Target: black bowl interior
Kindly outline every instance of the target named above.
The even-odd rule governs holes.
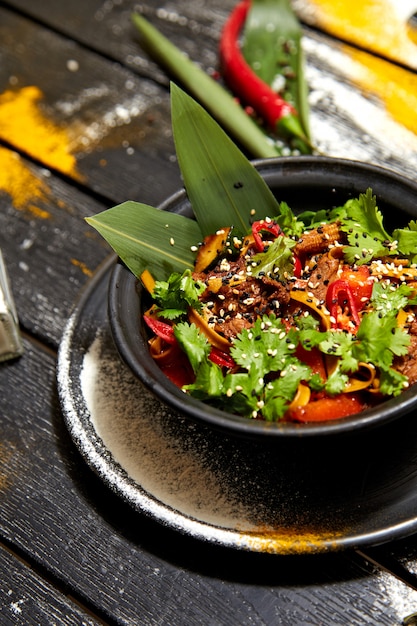
[[[216,428],[224,429],[230,434],[256,437],[280,438],[308,437],[320,435],[335,435],[385,424],[410,412],[417,407],[417,384],[402,394],[360,414],[331,422],[309,424],[267,423],[248,419],[215,409],[185,394],[164,376],[149,354],[147,342],[149,336],[141,317],[147,305],[141,285],[122,263],[117,263],[111,277],[108,300],[110,325],[116,346],[121,356],[136,376],[163,402],[194,420]],[[384,215],[384,222],[388,230],[408,223],[410,219],[417,219],[417,184],[385,169],[353,161],[323,157],[290,157],[255,161],[255,165],[279,201],[285,201],[294,211],[315,210],[341,205],[349,198],[356,197],[370,187],[376,196],[378,205]],[[192,209],[183,189],[162,204],[161,209],[178,212],[192,217]]]

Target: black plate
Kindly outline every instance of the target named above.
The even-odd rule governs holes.
[[[58,389],[65,420],[70,433],[82,456],[107,485],[135,509],[181,532],[206,541],[245,550],[283,554],[311,553],[379,544],[417,532],[417,416],[410,415],[360,436],[284,441],[272,446],[227,436],[220,432],[194,423],[164,406],[147,391],[122,362],[112,341],[107,312],[109,278],[115,263],[113,258],[97,274],[79,300],[64,332],[58,358]]]

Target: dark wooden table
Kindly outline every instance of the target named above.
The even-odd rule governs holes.
[[[144,2],[87,0],[69,2],[14,0],[0,3],[0,244],[9,274],[20,322],[25,351],[21,358],[0,364],[0,552],[0,624],[240,625],[398,625],[417,609],[417,536],[401,537],[391,543],[325,554],[280,556],[231,549],[179,533],[125,504],[87,465],[66,429],[57,389],[56,364],[61,337],[79,294],[110,256],[110,250],[82,219],[129,198],[155,205],[181,186],[170,127],[168,77],[143,53],[129,19],[133,9],[139,10],[207,71],[216,70],[218,34],[234,0]],[[417,159],[416,50],[414,43],[404,50],[389,46],[391,61],[384,60],[388,48],[377,50],[363,37],[360,50],[351,32],[311,11],[319,2],[295,2],[304,26],[313,133],[320,149],[328,155],[353,158],[389,167],[398,173],[415,178]]]

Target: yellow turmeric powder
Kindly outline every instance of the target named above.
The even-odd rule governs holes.
[[[375,94],[384,104],[387,112],[397,121],[413,133],[417,134],[417,75],[412,72],[370,54],[349,47],[344,50],[358,64],[350,78],[354,82],[366,92]]]
[[[51,217],[49,212],[38,205],[45,204],[50,192],[49,187],[43,180],[37,177],[29,168],[18,154],[0,146],[0,192],[5,192],[11,197],[14,207],[20,210],[24,209],[30,212],[36,217],[44,219]]]
[[[39,103],[44,95],[36,86],[28,86],[18,90],[9,90],[0,95],[0,137],[11,145],[42,162],[47,166],[73,177],[79,178],[76,168],[76,159],[70,152],[69,147],[70,141],[65,128],[60,127],[43,115],[39,107]]]
[[[24,153],[35,158],[47,166],[75,178],[81,179],[76,169],[76,160],[69,150],[70,141],[65,129],[59,127],[44,116],[39,108],[39,103],[43,96],[38,87],[31,86],[16,90],[9,90],[0,95],[0,138]],[[27,210],[35,216],[44,219],[51,216],[43,206],[47,206],[51,191],[45,180],[37,177],[17,153],[5,148],[0,148],[0,191],[10,195],[15,208]]]
[[[335,0],[302,0],[299,4],[300,15],[305,17],[309,21],[331,33],[362,48],[366,48],[388,58],[398,61],[415,69],[417,68],[417,49],[413,40],[412,31],[407,23],[409,15],[403,14],[401,2],[396,0]]]

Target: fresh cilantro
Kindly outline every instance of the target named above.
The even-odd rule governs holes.
[[[175,325],[174,330],[174,334],[181,348],[186,354],[195,373],[197,372],[202,362],[208,359],[211,347],[205,335],[200,332],[195,324],[190,324],[186,322],[180,322]]]
[[[309,314],[297,318],[295,320],[298,330],[299,342],[306,350],[310,350],[315,347],[318,346],[323,339],[323,332],[319,331],[320,322],[313,315]]]
[[[287,236],[293,236],[299,238],[303,233],[305,229],[305,225],[303,221],[299,220],[287,203],[281,202],[279,206],[280,208],[280,214],[273,219],[276,221]]]
[[[364,315],[357,333],[357,338],[360,342],[357,349],[359,360],[371,363],[379,367],[387,367],[391,365],[393,360],[393,355],[402,356],[406,354],[410,342],[410,338],[407,332],[397,327],[397,319],[393,316],[383,316],[382,318],[378,312],[374,311]]]
[[[417,222],[413,220],[408,223],[408,228],[399,229],[395,229],[392,234],[395,241],[397,241],[397,248],[400,253],[405,256],[410,257],[410,261],[413,263],[417,262]]]
[[[327,355],[339,357],[338,364],[338,368],[341,372],[346,373],[354,372],[358,370],[359,364],[357,356],[355,354],[355,348],[357,341],[354,335],[340,330],[334,330],[323,333],[324,337],[319,346],[321,351]]]
[[[199,297],[204,291],[206,287],[202,281],[195,281],[192,276],[191,271],[187,269],[183,274],[177,273],[172,273],[169,277],[167,281],[156,281],[153,293],[153,297],[164,318],[172,320],[178,319],[187,312],[188,306],[201,311],[201,304]]]
[[[184,386],[184,389],[190,392],[194,396],[202,400],[211,400],[219,398],[223,398],[224,377],[221,368],[209,360],[204,361],[202,361],[196,372],[196,377],[194,383]]]
[[[295,241],[283,235],[276,238],[269,246],[266,251],[259,253],[252,257],[252,263],[251,272],[253,276],[257,276],[261,273],[270,274],[278,280],[285,279],[294,273],[294,263],[292,249],[295,245]]]
[[[175,336],[189,358],[196,376],[195,382],[184,387],[189,393],[198,398],[250,417],[254,417],[261,413],[265,420],[278,420],[284,415],[302,380],[312,379],[311,369],[294,355],[298,341],[298,333],[296,329],[287,331],[281,320],[272,315],[258,319],[250,330],[244,329],[236,338],[231,348],[231,354],[239,368],[238,372],[229,372],[224,376],[221,368],[209,360],[210,345],[207,340],[193,324],[177,323],[175,331]],[[313,385],[317,386],[320,382],[314,377]]]
[[[403,284],[396,286],[380,282],[376,282],[373,287],[371,302],[375,311],[384,316],[389,315],[396,316],[400,310],[405,308],[414,299],[413,295],[414,291],[410,286]]]
[[[407,377],[396,370],[392,368],[380,368],[380,392],[385,395],[392,396],[397,396],[404,390],[407,385]]]
[[[347,383],[348,383],[349,377],[347,374],[343,374],[337,367],[328,377],[324,387],[327,393],[332,396],[337,395],[343,392]]]
[[[348,263],[361,265],[368,262],[374,258],[390,254],[391,250],[390,245],[392,239],[384,229],[382,215],[376,204],[376,199],[373,195],[371,189],[368,189],[365,194],[360,194],[359,198],[348,200],[345,205],[346,212],[346,216],[341,225],[341,230],[346,233],[349,245],[345,249],[345,258]]]
[[[346,210],[344,205],[330,209],[323,209],[315,211],[308,210],[301,213],[297,216],[299,221],[303,221],[304,228],[309,230],[317,228],[321,226],[325,223],[337,222],[346,217]]]

